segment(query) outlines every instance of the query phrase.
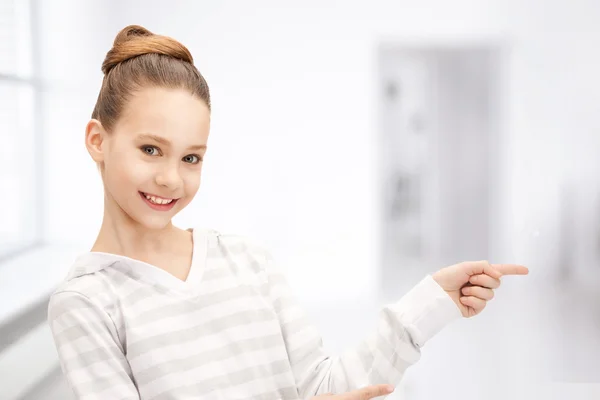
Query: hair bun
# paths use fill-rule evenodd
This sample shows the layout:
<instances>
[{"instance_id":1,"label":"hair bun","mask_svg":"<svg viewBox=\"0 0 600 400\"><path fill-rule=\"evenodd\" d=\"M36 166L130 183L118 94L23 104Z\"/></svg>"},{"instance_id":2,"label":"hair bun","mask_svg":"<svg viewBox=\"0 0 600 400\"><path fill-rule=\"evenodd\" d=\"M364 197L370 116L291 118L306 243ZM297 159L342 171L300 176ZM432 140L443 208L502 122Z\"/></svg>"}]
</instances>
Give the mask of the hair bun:
<instances>
[{"instance_id":1,"label":"hair bun","mask_svg":"<svg viewBox=\"0 0 600 400\"><path fill-rule=\"evenodd\" d=\"M139 25L129 25L121 30L117 35L113 43L113 46L116 46L132 39L140 37L146 37L155 35L151 31Z\"/></svg>"},{"instance_id":2,"label":"hair bun","mask_svg":"<svg viewBox=\"0 0 600 400\"><path fill-rule=\"evenodd\" d=\"M147 54L158 54L171 57L193 64L193 57L187 48L177 41L169 37L155 34L143 27L138 25L129 25L121 30L117 35L113 43L112 49L108 52L102 65L102 72L106 75L118 64L130 59Z\"/></svg>"}]
</instances>

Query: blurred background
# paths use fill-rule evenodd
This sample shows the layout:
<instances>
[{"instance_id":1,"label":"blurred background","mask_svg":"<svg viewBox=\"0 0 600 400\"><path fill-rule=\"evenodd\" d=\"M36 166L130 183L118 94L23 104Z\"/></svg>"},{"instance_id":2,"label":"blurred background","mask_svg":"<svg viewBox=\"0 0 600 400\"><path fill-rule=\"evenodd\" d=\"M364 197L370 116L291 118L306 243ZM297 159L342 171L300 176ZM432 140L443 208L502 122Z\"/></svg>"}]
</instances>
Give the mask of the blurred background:
<instances>
[{"instance_id":1,"label":"blurred background","mask_svg":"<svg viewBox=\"0 0 600 400\"><path fill-rule=\"evenodd\" d=\"M154 32L174 37L187 45L211 88L213 103L212 130L200 194L175 221L182 227L197 225L249 235L267 243L285 270L295 291L320 328L326 345L334 355L355 344L374 328L382 305L398 299L427 274L456 262L479 259L528 265L528 277L507 277L483 315L455 322L426 344L420 361L410 368L391 399L600 399L600 149L600 3L594 0L550 1L521 0L329 1L232 1L0 0L0 399L72 399L61 374L46 319L47 297L65 276L76 255L90 249L101 223L103 199L100 177L84 146L84 127L90 117L102 79L100 65L118 30L129 24L141 24Z\"/></svg>"}]
</instances>

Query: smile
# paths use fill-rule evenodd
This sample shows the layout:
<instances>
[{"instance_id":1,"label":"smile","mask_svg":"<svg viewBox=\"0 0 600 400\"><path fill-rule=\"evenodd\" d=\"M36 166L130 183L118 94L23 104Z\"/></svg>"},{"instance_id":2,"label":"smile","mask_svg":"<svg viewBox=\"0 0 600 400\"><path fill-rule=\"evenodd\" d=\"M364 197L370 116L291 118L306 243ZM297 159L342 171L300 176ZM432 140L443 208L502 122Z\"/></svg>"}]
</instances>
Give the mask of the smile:
<instances>
[{"instance_id":1,"label":"smile","mask_svg":"<svg viewBox=\"0 0 600 400\"><path fill-rule=\"evenodd\" d=\"M152 208L156 210L165 211L171 209L178 199L166 198L142 192L139 192L141 197L145 200L148 205Z\"/></svg>"},{"instance_id":2,"label":"smile","mask_svg":"<svg viewBox=\"0 0 600 400\"><path fill-rule=\"evenodd\" d=\"M174 199L169 199L147 194L142 192L143 195L150 201L155 204L167 204L171 203Z\"/></svg>"}]
</instances>

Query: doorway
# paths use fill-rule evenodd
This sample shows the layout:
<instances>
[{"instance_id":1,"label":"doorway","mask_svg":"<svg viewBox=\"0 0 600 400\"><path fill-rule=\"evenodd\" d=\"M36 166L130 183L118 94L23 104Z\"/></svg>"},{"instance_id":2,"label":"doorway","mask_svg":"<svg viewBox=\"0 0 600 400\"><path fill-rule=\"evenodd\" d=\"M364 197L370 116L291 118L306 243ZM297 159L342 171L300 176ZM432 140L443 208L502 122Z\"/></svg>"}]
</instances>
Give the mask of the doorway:
<instances>
[{"instance_id":1,"label":"doorway","mask_svg":"<svg viewBox=\"0 0 600 400\"><path fill-rule=\"evenodd\" d=\"M499 46L431 47L413 47L394 45L380 47L378 65L380 136L379 168L381 175L381 248L384 286L397 281L403 274L413 272L422 276L425 268L430 273L429 266L444 266L460 261L490 259L500 235L498 231L502 212L500 205L502 158L503 145L500 136L501 92L499 84L503 51Z\"/></svg>"}]
</instances>

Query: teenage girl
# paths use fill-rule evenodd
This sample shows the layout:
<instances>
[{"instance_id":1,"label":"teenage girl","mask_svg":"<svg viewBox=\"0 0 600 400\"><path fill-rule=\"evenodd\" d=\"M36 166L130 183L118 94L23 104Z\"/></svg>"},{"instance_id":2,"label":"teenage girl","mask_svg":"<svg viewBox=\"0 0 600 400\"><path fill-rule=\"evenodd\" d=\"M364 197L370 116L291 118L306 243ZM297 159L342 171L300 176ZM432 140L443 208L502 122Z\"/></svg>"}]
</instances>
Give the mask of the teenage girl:
<instances>
[{"instance_id":1,"label":"teenage girl","mask_svg":"<svg viewBox=\"0 0 600 400\"><path fill-rule=\"evenodd\" d=\"M104 218L92 250L78 257L63 284L50 296L49 321L64 374L77 399L237 399L292 400L319 397L335 399L367 399L390 393L408 367L418 361L423 344L453 320L478 315L492 298L503 274L528 274L527 268L518 265L492 264L484 261L459 263L427 276L396 303L383 308L378 327L361 345L336 357L323 350L321 337L297 303L268 251L244 237L198 228L181 229L172 225L172 218L190 203L198 191L209 135L211 108L209 88L187 48L172 38L156 35L141 26L127 26L117 36L101 67L105 76L91 118L85 129L85 143L90 156L99 167L104 187Z\"/></svg>"}]
</instances>

